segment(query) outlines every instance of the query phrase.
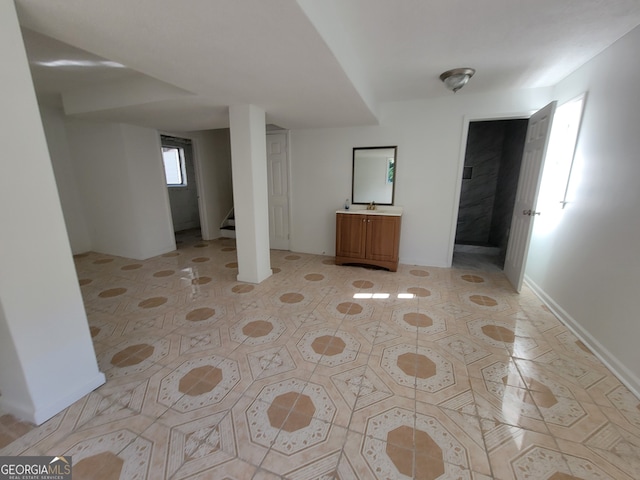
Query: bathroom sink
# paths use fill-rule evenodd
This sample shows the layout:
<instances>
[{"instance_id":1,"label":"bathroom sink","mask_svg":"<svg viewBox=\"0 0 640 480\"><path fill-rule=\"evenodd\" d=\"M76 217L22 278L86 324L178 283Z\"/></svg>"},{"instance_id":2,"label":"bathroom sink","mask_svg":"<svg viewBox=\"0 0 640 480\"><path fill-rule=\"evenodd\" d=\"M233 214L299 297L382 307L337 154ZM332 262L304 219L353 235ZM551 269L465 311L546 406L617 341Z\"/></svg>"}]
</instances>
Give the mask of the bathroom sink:
<instances>
[{"instance_id":1,"label":"bathroom sink","mask_svg":"<svg viewBox=\"0 0 640 480\"><path fill-rule=\"evenodd\" d=\"M336 213L347 214L379 215L396 216L401 216L403 212L403 208L394 206L376 206L376 210L368 210L365 205L352 205L350 209L347 210L343 209L336 211Z\"/></svg>"}]
</instances>

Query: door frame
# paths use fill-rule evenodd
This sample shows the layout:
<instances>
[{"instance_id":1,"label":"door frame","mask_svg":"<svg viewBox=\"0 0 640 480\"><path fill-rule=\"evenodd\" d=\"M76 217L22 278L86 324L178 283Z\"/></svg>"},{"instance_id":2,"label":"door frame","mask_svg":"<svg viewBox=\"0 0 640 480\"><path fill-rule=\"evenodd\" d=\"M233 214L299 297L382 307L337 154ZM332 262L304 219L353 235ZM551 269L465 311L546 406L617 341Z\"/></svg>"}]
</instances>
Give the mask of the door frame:
<instances>
[{"instance_id":1,"label":"door frame","mask_svg":"<svg viewBox=\"0 0 640 480\"><path fill-rule=\"evenodd\" d=\"M190 140L193 159L193 161L196 191L198 200L198 210L200 222L200 229L203 240L209 240L217 237L204 238L210 236L208 220L208 216L206 211L207 207L202 195L203 189L201 167L198 146L198 140L189 135L182 133L176 133L158 130L160 144L161 142L160 136L163 135ZM169 212L171 223L173 225L171 210ZM168 188L165 183L167 190L167 200L169 200L168 192Z\"/></svg>"},{"instance_id":2,"label":"door frame","mask_svg":"<svg viewBox=\"0 0 640 480\"><path fill-rule=\"evenodd\" d=\"M466 156L469 127L470 122L509 120L528 119L539 109L533 109L524 112L506 113L502 114L470 115L464 115L460 144L460 151L457 172L453 205L453 210L451 213L452 220L451 225L449 245L447 255L447 264L448 268L452 267L457 226L457 221L461 197L462 185L462 176Z\"/></svg>"}]
</instances>

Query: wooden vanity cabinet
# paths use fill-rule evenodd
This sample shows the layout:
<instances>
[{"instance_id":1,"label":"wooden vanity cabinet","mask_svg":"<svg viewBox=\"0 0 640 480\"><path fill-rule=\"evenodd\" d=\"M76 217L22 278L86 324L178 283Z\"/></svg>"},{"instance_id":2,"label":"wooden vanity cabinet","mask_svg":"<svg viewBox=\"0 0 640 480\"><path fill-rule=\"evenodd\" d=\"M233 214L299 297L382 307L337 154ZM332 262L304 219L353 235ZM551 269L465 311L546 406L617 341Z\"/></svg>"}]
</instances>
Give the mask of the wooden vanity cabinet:
<instances>
[{"instance_id":1,"label":"wooden vanity cabinet","mask_svg":"<svg viewBox=\"0 0 640 480\"><path fill-rule=\"evenodd\" d=\"M335 261L336 265L351 264L361 264L379 266L395 272L398 266L401 217L385 215L349 214L336 213L336 257Z\"/></svg>"}]
</instances>

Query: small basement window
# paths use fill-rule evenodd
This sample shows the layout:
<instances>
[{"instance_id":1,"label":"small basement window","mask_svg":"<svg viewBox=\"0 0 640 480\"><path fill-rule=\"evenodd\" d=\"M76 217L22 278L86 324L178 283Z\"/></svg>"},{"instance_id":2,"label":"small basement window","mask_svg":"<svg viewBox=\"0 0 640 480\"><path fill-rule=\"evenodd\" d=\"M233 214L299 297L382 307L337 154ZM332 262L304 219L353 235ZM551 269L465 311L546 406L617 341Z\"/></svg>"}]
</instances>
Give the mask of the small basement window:
<instances>
[{"instance_id":1,"label":"small basement window","mask_svg":"<svg viewBox=\"0 0 640 480\"><path fill-rule=\"evenodd\" d=\"M167 185L175 187L186 186L185 164L184 149L179 147L162 146L162 152L166 181Z\"/></svg>"}]
</instances>

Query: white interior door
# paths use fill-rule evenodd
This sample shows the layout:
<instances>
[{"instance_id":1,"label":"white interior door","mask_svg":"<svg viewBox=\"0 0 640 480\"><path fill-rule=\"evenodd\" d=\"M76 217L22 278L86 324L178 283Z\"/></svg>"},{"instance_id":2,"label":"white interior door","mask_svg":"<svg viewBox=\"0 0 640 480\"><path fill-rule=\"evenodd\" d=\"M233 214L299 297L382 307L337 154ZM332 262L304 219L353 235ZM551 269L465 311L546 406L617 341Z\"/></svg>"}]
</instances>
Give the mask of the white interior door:
<instances>
[{"instance_id":1,"label":"white interior door","mask_svg":"<svg viewBox=\"0 0 640 480\"><path fill-rule=\"evenodd\" d=\"M276 134L267 134L267 145L268 185L269 228L270 240L270 247L274 249L285 250L289 250L289 207L288 176L288 162L287 153L286 134L280 133Z\"/></svg>"},{"instance_id":2,"label":"white interior door","mask_svg":"<svg viewBox=\"0 0 640 480\"><path fill-rule=\"evenodd\" d=\"M537 112L531 117L528 124L512 222L505 260L504 271L507 277L518 293L521 289L534 219L541 212L535 212L535 208L542 174L542 168L546 152L556 105L555 101Z\"/></svg>"}]
</instances>

